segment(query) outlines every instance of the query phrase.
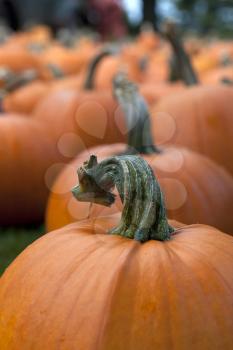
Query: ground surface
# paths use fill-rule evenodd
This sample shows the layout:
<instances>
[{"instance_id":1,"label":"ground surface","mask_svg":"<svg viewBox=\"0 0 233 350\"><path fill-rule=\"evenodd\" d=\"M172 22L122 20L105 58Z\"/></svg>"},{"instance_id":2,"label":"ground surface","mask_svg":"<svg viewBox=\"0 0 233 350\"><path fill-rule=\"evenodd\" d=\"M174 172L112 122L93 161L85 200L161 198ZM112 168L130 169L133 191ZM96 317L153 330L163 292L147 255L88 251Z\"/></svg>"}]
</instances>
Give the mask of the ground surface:
<instances>
[{"instance_id":1,"label":"ground surface","mask_svg":"<svg viewBox=\"0 0 233 350\"><path fill-rule=\"evenodd\" d=\"M36 239L42 235L44 231L43 226L38 228L27 228L29 229L19 228L16 229L12 228L0 229L0 276L4 272L5 268L11 263L18 254Z\"/></svg>"}]
</instances>

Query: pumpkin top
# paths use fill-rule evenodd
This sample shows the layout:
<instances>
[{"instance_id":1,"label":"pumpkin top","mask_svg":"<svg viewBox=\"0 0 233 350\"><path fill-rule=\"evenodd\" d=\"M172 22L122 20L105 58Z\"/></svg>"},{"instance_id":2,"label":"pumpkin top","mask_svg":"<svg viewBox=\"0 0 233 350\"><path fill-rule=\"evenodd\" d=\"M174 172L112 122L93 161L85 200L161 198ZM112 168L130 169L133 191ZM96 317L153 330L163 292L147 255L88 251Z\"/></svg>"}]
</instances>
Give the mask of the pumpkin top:
<instances>
[{"instance_id":1,"label":"pumpkin top","mask_svg":"<svg viewBox=\"0 0 233 350\"><path fill-rule=\"evenodd\" d=\"M110 231L111 234L116 234L142 242L150 240L168 240L171 234L174 230L168 223L165 209L163 196L159 185L152 170L145 160L139 156L127 155L109 158L99 163L96 156L92 155L89 160L81 167L78 170L79 185L73 188L72 192L76 199L80 201L95 203L107 206L111 206L115 200L115 195L110 191L116 186L123 204L123 209L121 219L119 225Z\"/></svg>"},{"instance_id":2,"label":"pumpkin top","mask_svg":"<svg viewBox=\"0 0 233 350\"><path fill-rule=\"evenodd\" d=\"M167 39L171 46L173 51L172 63L173 67L178 75L178 76L187 86L192 85L197 85L199 81L188 54L185 49L182 41L179 36L177 27L175 23L171 21L166 21L163 25L161 30L161 34Z\"/></svg>"},{"instance_id":3,"label":"pumpkin top","mask_svg":"<svg viewBox=\"0 0 233 350\"><path fill-rule=\"evenodd\" d=\"M93 90L94 88L94 81L95 75L97 68L104 58L110 56L114 54L114 50L109 48L103 48L91 61L88 67L87 74L85 81L83 85L83 89L86 90Z\"/></svg>"}]
</instances>

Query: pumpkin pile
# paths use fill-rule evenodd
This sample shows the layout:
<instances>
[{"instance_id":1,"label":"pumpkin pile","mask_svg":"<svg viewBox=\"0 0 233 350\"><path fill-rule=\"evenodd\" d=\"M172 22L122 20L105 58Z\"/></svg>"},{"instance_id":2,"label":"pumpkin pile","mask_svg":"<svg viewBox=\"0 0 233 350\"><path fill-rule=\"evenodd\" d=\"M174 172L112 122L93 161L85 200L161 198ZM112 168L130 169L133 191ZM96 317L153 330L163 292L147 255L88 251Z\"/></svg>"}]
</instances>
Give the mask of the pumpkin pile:
<instances>
[{"instance_id":1,"label":"pumpkin pile","mask_svg":"<svg viewBox=\"0 0 233 350\"><path fill-rule=\"evenodd\" d=\"M0 280L0 350L57 350L155 350L177 349L182 350L233 349L233 161L233 45L229 42L217 41L208 43L198 39L187 38L183 42L174 23L166 22L157 34L147 28L134 39L124 43L104 44L93 37L72 36L68 45L53 36L47 26L40 26L9 36L0 48L0 170L0 226L25 225L45 222L47 233L23 251L6 270Z\"/></svg>"}]
</instances>

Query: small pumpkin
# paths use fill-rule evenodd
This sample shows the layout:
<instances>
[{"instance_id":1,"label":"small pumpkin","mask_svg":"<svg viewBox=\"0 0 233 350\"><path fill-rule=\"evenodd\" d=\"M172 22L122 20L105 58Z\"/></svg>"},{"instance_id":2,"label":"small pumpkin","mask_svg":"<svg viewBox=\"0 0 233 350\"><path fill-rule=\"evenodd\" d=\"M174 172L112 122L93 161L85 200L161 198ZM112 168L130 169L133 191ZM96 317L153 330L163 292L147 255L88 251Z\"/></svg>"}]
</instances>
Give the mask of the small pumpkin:
<instances>
[{"instance_id":1,"label":"small pumpkin","mask_svg":"<svg viewBox=\"0 0 233 350\"><path fill-rule=\"evenodd\" d=\"M228 65L230 66L223 67L219 67L215 69L208 72L202 76L202 79L203 83L208 84L213 84L224 83L224 80L233 80L233 65Z\"/></svg>"},{"instance_id":2,"label":"small pumpkin","mask_svg":"<svg viewBox=\"0 0 233 350\"><path fill-rule=\"evenodd\" d=\"M4 45L0 47L0 66L6 67L14 72L19 73L27 69L33 69L38 70L39 68L39 63L35 55L34 55L29 51L27 49L13 46L5 47L5 45Z\"/></svg>"},{"instance_id":3,"label":"small pumpkin","mask_svg":"<svg viewBox=\"0 0 233 350\"><path fill-rule=\"evenodd\" d=\"M108 216L73 224L47 234L28 247L13 263L6 271L1 279L0 292L0 346L1 350L36 349L53 350L57 349L114 350L125 349L134 350L149 349L167 350L172 347L182 350L224 349L231 350L233 346L232 330L233 326L232 312L233 264L232 248L233 238L209 226L199 225L184 226L167 221L162 194L151 169L143 159L136 156L125 156L106 159L98 164L94 156L78 170L80 185L72 191L77 199L109 205L115 200L110 188L116 184L124 204L121 220L118 225L119 216Z\"/></svg>"}]
</instances>

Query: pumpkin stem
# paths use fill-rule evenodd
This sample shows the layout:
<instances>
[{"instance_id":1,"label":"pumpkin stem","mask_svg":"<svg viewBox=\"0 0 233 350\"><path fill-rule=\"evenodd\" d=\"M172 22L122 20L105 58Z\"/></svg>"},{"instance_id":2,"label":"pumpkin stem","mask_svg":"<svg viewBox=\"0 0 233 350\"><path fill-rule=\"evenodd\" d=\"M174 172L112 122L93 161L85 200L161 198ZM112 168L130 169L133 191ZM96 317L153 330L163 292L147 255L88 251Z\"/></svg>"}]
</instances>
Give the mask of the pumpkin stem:
<instances>
[{"instance_id":1,"label":"pumpkin stem","mask_svg":"<svg viewBox=\"0 0 233 350\"><path fill-rule=\"evenodd\" d=\"M115 202L115 195L111 192L115 185L123 203L122 215L119 225L108 233L119 235L139 241L144 242L151 240L159 240L161 241L168 240L174 230L169 224L166 215L163 196L158 182L151 168L145 160L138 156L127 155L114 157L106 159L98 164L96 156L92 155L89 160L82 165L78 170L79 185L73 188L72 192L75 198L79 201L95 203L110 207Z\"/></svg>"},{"instance_id":2,"label":"pumpkin stem","mask_svg":"<svg viewBox=\"0 0 233 350\"><path fill-rule=\"evenodd\" d=\"M189 56L185 49L181 39L179 37L177 27L173 21L168 21L164 23L161 33L168 40L173 50L173 56L171 59L171 80L181 80L188 86L192 85L196 85L199 83L197 75L192 64Z\"/></svg>"},{"instance_id":3,"label":"pumpkin stem","mask_svg":"<svg viewBox=\"0 0 233 350\"><path fill-rule=\"evenodd\" d=\"M113 81L113 92L114 96L123 110L127 124L128 132L128 148L125 153L128 154L133 154L137 153L146 154L160 153L160 150L154 145L153 138L151 132L150 115L148 106L143 96L139 92L136 84L128 80L126 74L120 71L115 77Z\"/></svg>"},{"instance_id":4,"label":"pumpkin stem","mask_svg":"<svg viewBox=\"0 0 233 350\"><path fill-rule=\"evenodd\" d=\"M7 82L15 77L15 73L11 70L6 67L1 67L0 70L0 81L4 83L2 84L6 84Z\"/></svg>"},{"instance_id":5,"label":"pumpkin stem","mask_svg":"<svg viewBox=\"0 0 233 350\"><path fill-rule=\"evenodd\" d=\"M145 72L148 66L149 61L149 57L146 53L144 56L142 56L138 63L140 71L143 72Z\"/></svg>"},{"instance_id":6,"label":"pumpkin stem","mask_svg":"<svg viewBox=\"0 0 233 350\"><path fill-rule=\"evenodd\" d=\"M104 49L98 53L91 61L88 68L87 73L87 74L83 87L84 90L93 90L94 88L94 79L97 67L102 60L104 58L113 54L113 50L109 49Z\"/></svg>"},{"instance_id":7,"label":"pumpkin stem","mask_svg":"<svg viewBox=\"0 0 233 350\"><path fill-rule=\"evenodd\" d=\"M51 73L53 78L57 79L61 79L65 77L64 73L61 68L57 65L53 63L51 63L47 64L48 71L49 70Z\"/></svg>"},{"instance_id":8,"label":"pumpkin stem","mask_svg":"<svg viewBox=\"0 0 233 350\"><path fill-rule=\"evenodd\" d=\"M223 77L221 80L221 84L222 83L226 85L232 86L233 84L233 79L227 77Z\"/></svg>"},{"instance_id":9,"label":"pumpkin stem","mask_svg":"<svg viewBox=\"0 0 233 350\"><path fill-rule=\"evenodd\" d=\"M10 79L7 79L5 84L2 90L2 93L6 94L14 91L20 87L36 79L37 77L38 76L36 71L32 69L29 69L17 75L13 74L11 75L10 73L9 78Z\"/></svg>"}]
</instances>

